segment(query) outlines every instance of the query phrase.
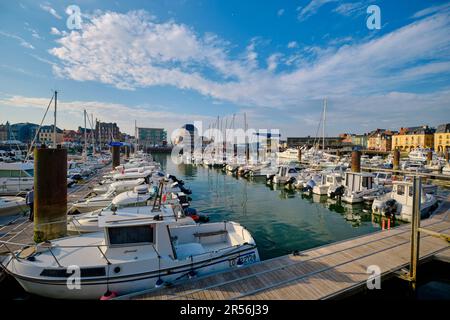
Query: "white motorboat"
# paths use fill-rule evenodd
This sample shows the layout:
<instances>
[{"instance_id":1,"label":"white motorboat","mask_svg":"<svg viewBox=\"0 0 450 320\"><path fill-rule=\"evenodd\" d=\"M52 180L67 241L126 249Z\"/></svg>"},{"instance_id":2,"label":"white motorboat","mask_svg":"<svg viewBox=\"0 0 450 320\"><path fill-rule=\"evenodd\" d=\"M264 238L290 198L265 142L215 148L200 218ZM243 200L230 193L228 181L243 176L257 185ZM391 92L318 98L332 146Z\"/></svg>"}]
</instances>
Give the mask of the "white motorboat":
<instances>
[{"instance_id":1,"label":"white motorboat","mask_svg":"<svg viewBox=\"0 0 450 320\"><path fill-rule=\"evenodd\" d=\"M297 149L291 148L289 148L282 152L277 152L277 157L281 159L287 160L291 160L293 161L298 160L299 151Z\"/></svg>"},{"instance_id":2,"label":"white motorboat","mask_svg":"<svg viewBox=\"0 0 450 320\"><path fill-rule=\"evenodd\" d=\"M34 185L34 166L33 162L11 162L13 163L0 162L0 195L16 195L20 193L24 193L31 190Z\"/></svg>"},{"instance_id":3,"label":"white motorboat","mask_svg":"<svg viewBox=\"0 0 450 320\"><path fill-rule=\"evenodd\" d=\"M144 204L151 198L155 195L156 191L156 187L145 185L141 185L135 187L133 191L129 191L118 194L112 190L107 193L74 203L71 209L72 212L85 213L93 211L104 208L108 206L112 203L115 203L116 205L129 204Z\"/></svg>"},{"instance_id":4,"label":"white motorboat","mask_svg":"<svg viewBox=\"0 0 450 320\"><path fill-rule=\"evenodd\" d=\"M346 172L345 177L345 189L344 193L341 197L342 201L349 203L359 203L364 202L364 198L365 196L368 200L372 194L377 194L385 188L383 186L379 186L373 183L374 176L370 173Z\"/></svg>"},{"instance_id":5,"label":"white motorboat","mask_svg":"<svg viewBox=\"0 0 450 320\"><path fill-rule=\"evenodd\" d=\"M432 153L432 150L431 149L423 148L417 148L410 151L410 153L408 155L409 159L413 161L418 161L425 162L427 159L427 154L431 151ZM433 158L436 158L436 155L433 151Z\"/></svg>"},{"instance_id":6,"label":"white motorboat","mask_svg":"<svg viewBox=\"0 0 450 320\"><path fill-rule=\"evenodd\" d=\"M411 222L412 218L412 213L414 189L413 182L405 181L394 181L392 191L380 197L375 199L372 205L372 211L376 214L393 217L391 216L395 215L395 218L404 221ZM437 206L437 200L433 195L425 193L422 188L420 205L421 219L426 218L430 212L432 212Z\"/></svg>"},{"instance_id":7,"label":"white motorboat","mask_svg":"<svg viewBox=\"0 0 450 320\"><path fill-rule=\"evenodd\" d=\"M342 175L338 173L333 172L326 174L322 174L320 183L316 184L312 189L312 193L319 195L328 195L329 190L331 187L333 191L334 190L338 187L342 185L343 181L343 179Z\"/></svg>"},{"instance_id":8,"label":"white motorboat","mask_svg":"<svg viewBox=\"0 0 450 320\"><path fill-rule=\"evenodd\" d=\"M392 185L392 173L386 172L375 172L373 173L374 177L374 183L378 185Z\"/></svg>"},{"instance_id":9,"label":"white motorboat","mask_svg":"<svg viewBox=\"0 0 450 320\"><path fill-rule=\"evenodd\" d=\"M223 222L180 226L176 224L178 217L152 216L145 214L121 215L99 216L99 226L103 231L58 239L21 249L10 255L2 262L7 273L16 279L28 293L55 299L98 299L107 294L122 295L160 287L168 284L189 281L190 278L219 272L260 261L254 238L244 227L234 222ZM74 279L79 281L78 288Z\"/></svg>"},{"instance_id":10,"label":"white motorboat","mask_svg":"<svg viewBox=\"0 0 450 320\"><path fill-rule=\"evenodd\" d=\"M278 184L283 184L291 182L295 182L295 179L298 175L298 171L296 167L291 165L283 165L279 166L278 171L273 178L273 183Z\"/></svg>"},{"instance_id":11,"label":"white motorboat","mask_svg":"<svg viewBox=\"0 0 450 320\"><path fill-rule=\"evenodd\" d=\"M24 212L28 211L28 207L27 207L25 199L21 197L7 196L4 196L0 197L0 216L4 216L13 215L20 213L24 213Z\"/></svg>"}]
</instances>

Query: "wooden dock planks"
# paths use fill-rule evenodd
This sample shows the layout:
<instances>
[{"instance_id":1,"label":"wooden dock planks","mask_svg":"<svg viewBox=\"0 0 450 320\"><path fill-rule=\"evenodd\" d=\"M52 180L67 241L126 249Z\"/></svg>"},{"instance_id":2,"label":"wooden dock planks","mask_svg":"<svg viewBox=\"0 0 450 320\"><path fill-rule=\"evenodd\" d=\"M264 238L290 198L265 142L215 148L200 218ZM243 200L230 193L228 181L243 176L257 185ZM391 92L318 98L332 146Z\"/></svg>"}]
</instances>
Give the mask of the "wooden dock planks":
<instances>
[{"instance_id":1,"label":"wooden dock planks","mask_svg":"<svg viewBox=\"0 0 450 320\"><path fill-rule=\"evenodd\" d=\"M151 290L147 292L123 297L127 299L191 299L209 300L264 299L281 299L285 300L320 299L335 298L340 294L360 286L364 286L368 278L367 267L371 265L379 266L383 275L387 275L408 265L410 257L410 243L411 229L409 224L391 230L381 231L375 233L301 252L299 256L288 255L264 261L257 264L193 280L189 282L158 290ZM440 239L421 233L420 248L420 255L421 259L433 256L442 252L448 252L448 243ZM443 205L439 213L421 223L421 227L448 234L450 230L449 211L448 202Z\"/></svg>"}]
</instances>

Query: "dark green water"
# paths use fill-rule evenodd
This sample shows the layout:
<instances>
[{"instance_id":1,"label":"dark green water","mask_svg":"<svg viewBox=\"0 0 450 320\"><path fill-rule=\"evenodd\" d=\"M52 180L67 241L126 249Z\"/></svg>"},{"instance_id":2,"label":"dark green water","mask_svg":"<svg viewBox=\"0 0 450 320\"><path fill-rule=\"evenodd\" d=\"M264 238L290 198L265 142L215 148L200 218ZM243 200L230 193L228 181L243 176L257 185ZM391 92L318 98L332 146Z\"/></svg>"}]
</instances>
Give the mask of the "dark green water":
<instances>
[{"instance_id":1,"label":"dark green water","mask_svg":"<svg viewBox=\"0 0 450 320\"><path fill-rule=\"evenodd\" d=\"M165 172L172 174L185 181L187 187L193 190L191 207L196 208L200 213L209 215L211 221L221 221L226 220L239 222L251 232L257 244L261 259L267 259L291 253L295 250L303 250L337 241L346 239L380 230L381 226L376 218L372 221L370 210L362 205L339 205L319 196L308 197L297 191L287 191L283 189L276 189L266 186L264 179L254 180L248 180L244 178L237 178L222 171L201 166L187 165L177 165L172 162L169 155L160 155L155 155L155 160L160 161Z\"/></svg>"}]
</instances>

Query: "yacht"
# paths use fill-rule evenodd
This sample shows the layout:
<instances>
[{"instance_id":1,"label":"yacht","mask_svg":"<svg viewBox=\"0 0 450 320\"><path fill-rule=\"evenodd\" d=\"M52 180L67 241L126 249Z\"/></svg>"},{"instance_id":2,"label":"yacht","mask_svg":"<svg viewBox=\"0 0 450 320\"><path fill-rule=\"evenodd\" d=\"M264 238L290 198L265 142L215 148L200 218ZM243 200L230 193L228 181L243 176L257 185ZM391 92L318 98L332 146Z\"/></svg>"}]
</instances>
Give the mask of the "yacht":
<instances>
[{"instance_id":1,"label":"yacht","mask_svg":"<svg viewBox=\"0 0 450 320\"><path fill-rule=\"evenodd\" d=\"M33 188L34 184L34 166L33 162L11 162L13 163L0 162L0 195L16 195L20 193L25 193Z\"/></svg>"},{"instance_id":2,"label":"yacht","mask_svg":"<svg viewBox=\"0 0 450 320\"><path fill-rule=\"evenodd\" d=\"M292 181L293 182L298 175L298 171L296 167L291 165L281 165L278 169L278 171L273 178L273 183L278 184L284 184Z\"/></svg>"},{"instance_id":3,"label":"yacht","mask_svg":"<svg viewBox=\"0 0 450 320\"><path fill-rule=\"evenodd\" d=\"M145 183L145 179L141 178L137 178L139 179L131 180L125 180L114 182L110 184L104 184L93 188L93 192L97 194L100 194L108 192L110 190L114 190L117 194L123 192L132 190L137 186L141 185Z\"/></svg>"},{"instance_id":4,"label":"yacht","mask_svg":"<svg viewBox=\"0 0 450 320\"><path fill-rule=\"evenodd\" d=\"M372 205L372 211L376 214L387 216L393 216L397 219L408 222L411 222L412 218L412 213L414 189L413 182L405 181L394 181L392 191L382 196L375 199ZM437 206L437 199L432 195L426 193L422 188L420 205L421 219L426 218Z\"/></svg>"},{"instance_id":5,"label":"yacht","mask_svg":"<svg viewBox=\"0 0 450 320\"><path fill-rule=\"evenodd\" d=\"M0 216L4 216L13 215L20 213L23 213L28 211L28 207L27 207L25 199L21 197L9 196L3 196L1 197L0 198Z\"/></svg>"},{"instance_id":6,"label":"yacht","mask_svg":"<svg viewBox=\"0 0 450 320\"><path fill-rule=\"evenodd\" d=\"M99 216L98 224L102 231L58 239L23 248L6 257L2 262L6 272L16 279L26 292L40 296L58 299L96 299L112 293L117 296L123 295L187 281L194 277L221 272L260 261L254 238L244 227L234 222L224 222L190 225L177 225L178 216L152 215L143 213ZM80 284L74 291L74 281L70 275L78 272Z\"/></svg>"},{"instance_id":7,"label":"yacht","mask_svg":"<svg viewBox=\"0 0 450 320\"><path fill-rule=\"evenodd\" d=\"M418 161L425 162L427 159L427 155L431 150L432 149L422 148L417 148L411 151L410 152L408 156L411 161ZM435 156L434 152L433 155L434 156Z\"/></svg>"},{"instance_id":8,"label":"yacht","mask_svg":"<svg viewBox=\"0 0 450 320\"><path fill-rule=\"evenodd\" d=\"M386 172L375 172L373 173L374 177L374 183L378 185L392 185L392 173Z\"/></svg>"}]
</instances>

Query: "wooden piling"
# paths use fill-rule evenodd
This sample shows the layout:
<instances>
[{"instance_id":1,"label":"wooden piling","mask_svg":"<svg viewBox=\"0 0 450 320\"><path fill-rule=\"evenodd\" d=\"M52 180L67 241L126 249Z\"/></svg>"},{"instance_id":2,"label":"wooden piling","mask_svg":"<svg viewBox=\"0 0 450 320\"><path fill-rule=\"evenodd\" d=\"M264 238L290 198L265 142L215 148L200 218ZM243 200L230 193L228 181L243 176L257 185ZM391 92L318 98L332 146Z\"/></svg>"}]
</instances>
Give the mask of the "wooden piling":
<instances>
[{"instance_id":1,"label":"wooden piling","mask_svg":"<svg viewBox=\"0 0 450 320\"><path fill-rule=\"evenodd\" d=\"M58 145L56 149L43 147L35 149L34 154L34 241L38 243L49 240L66 236L67 232L67 150Z\"/></svg>"},{"instance_id":2,"label":"wooden piling","mask_svg":"<svg viewBox=\"0 0 450 320\"><path fill-rule=\"evenodd\" d=\"M111 147L112 159L112 168L114 169L118 166L120 165L120 147L118 146L113 146Z\"/></svg>"},{"instance_id":3,"label":"wooden piling","mask_svg":"<svg viewBox=\"0 0 450 320\"><path fill-rule=\"evenodd\" d=\"M302 152L300 147L298 147L298 162L301 162L302 158Z\"/></svg>"},{"instance_id":4,"label":"wooden piling","mask_svg":"<svg viewBox=\"0 0 450 320\"><path fill-rule=\"evenodd\" d=\"M360 172L361 170L361 164L360 166L361 158L361 152L357 150L356 150L352 152L352 157L351 168L352 172Z\"/></svg>"},{"instance_id":5,"label":"wooden piling","mask_svg":"<svg viewBox=\"0 0 450 320\"><path fill-rule=\"evenodd\" d=\"M400 151L397 149L396 148L393 152L393 170L399 170L400 166Z\"/></svg>"}]
</instances>

